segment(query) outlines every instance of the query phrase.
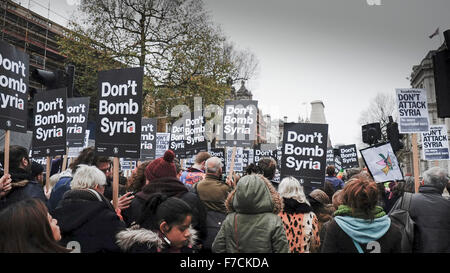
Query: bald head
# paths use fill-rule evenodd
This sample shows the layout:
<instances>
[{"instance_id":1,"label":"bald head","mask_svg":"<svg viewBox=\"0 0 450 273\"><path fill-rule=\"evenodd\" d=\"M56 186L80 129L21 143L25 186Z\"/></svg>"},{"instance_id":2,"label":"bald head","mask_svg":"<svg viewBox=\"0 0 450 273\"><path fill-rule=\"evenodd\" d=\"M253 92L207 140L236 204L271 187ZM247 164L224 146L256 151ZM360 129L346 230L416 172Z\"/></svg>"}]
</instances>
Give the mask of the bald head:
<instances>
[{"instance_id":1,"label":"bald head","mask_svg":"<svg viewBox=\"0 0 450 273\"><path fill-rule=\"evenodd\" d=\"M216 157L211 157L208 159L207 160L205 165L206 169L206 173L213 174L221 174L222 172L222 163L220 158Z\"/></svg>"}]
</instances>

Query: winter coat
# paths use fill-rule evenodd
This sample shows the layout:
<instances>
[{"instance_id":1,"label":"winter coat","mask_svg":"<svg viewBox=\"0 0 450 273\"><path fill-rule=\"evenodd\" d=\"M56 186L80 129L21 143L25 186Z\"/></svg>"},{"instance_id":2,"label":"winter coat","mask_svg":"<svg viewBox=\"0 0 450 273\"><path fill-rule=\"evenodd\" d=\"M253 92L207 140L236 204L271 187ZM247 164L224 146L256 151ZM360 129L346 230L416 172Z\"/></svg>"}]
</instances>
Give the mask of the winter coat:
<instances>
[{"instance_id":1,"label":"winter coat","mask_svg":"<svg viewBox=\"0 0 450 273\"><path fill-rule=\"evenodd\" d=\"M413 195L409 211L411 219L415 222L413 248L413 252L426 253L450 253L450 201L441 195L443 192L434 187L425 185L419 188L419 193Z\"/></svg>"},{"instance_id":2,"label":"winter coat","mask_svg":"<svg viewBox=\"0 0 450 273\"><path fill-rule=\"evenodd\" d=\"M34 198L38 199L47 204L47 199L44 193L43 186L39 183L31 179L31 173L28 172L22 169L17 169L10 172L12 182L11 183L12 189L7 195L0 199L0 210L5 208L12 204L22 200L30 198ZM1 172L0 177L3 176L3 172Z\"/></svg>"},{"instance_id":3,"label":"winter coat","mask_svg":"<svg viewBox=\"0 0 450 273\"><path fill-rule=\"evenodd\" d=\"M344 184L343 180L340 179L336 177L332 176L326 176L324 180L330 182L333 186L335 190L336 191L343 188L345 184Z\"/></svg>"},{"instance_id":4,"label":"winter coat","mask_svg":"<svg viewBox=\"0 0 450 273\"><path fill-rule=\"evenodd\" d=\"M212 245L212 251L216 253L289 253L289 246L284 228L283 223L278 215L283 209L283 203L282 199L267 179L260 175L246 175L239 180L236 187L229 195L226 201L226 205L229 212L218 233Z\"/></svg>"},{"instance_id":5,"label":"winter coat","mask_svg":"<svg viewBox=\"0 0 450 273\"><path fill-rule=\"evenodd\" d=\"M197 249L196 244L197 237L195 229L190 226L189 231L191 234L188 245L180 249L171 248L163 238L162 234L159 232L155 232L144 228L140 228L139 225L134 225L134 226L118 233L116 236L117 243L123 252L130 253L195 253Z\"/></svg>"},{"instance_id":6,"label":"winter coat","mask_svg":"<svg viewBox=\"0 0 450 273\"><path fill-rule=\"evenodd\" d=\"M192 186L205 178L205 173L201 170L196 169L196 168L191 167L187 170L182 172L181 177L180 175L180 180L186 187L191 188L192 188Z\"/></svg>"},{"instance_id":7,"label":"winter coat","mask_svg":"<svg viewBox=\"0 0 450 273\"><path fill-rule=\"evenodd\" d=\"M320 244L318 221L316 216L309 205L305 203L301 203L294 199L290 198L283 198L284 206L284 210L278 214L283 222L291 253L308 253L317 250Z\"/></svg>"},{"instance_id":8,"label":"winter coat","mask_svg":"<svg viewBox=\"0 0 450 273\"><path fill-rule=\"evenodd\" d=\"M57 219L60 229L62 238L60 242L63 246L75 242L79 244L81 253L112 252L120 252L120 248L115 244L115 237L117 233L126 228L125 223L121 221L115 212L111 204L107 201L105 197L93 190L89 189L77 190L69 190L64 194L63 198L54 212L53 217Z\"/></svg>"},{"instance_id":9,"label":"winter coat","mask_svg":"<svg viewBox=\"0 0 450 273\"><path fill-rule=\"evenodd\" d=\"M335 218L331 221L327 227L327 231L321 247L321 253L384 253L400 253L401 237L401 233L398 227L391 224L390 218L385 213L381 207L377 207L374 213L376 218L372 220L360 218L356 212L355 215L349 207L341 205L335 213Z\"/></svg>"},{"instance_id":10,"label":"winter coat","mask_svg":"<svg viewBox=\"0 0 450 273\"><path fill-rule=\"evenodd\" d=\"M200 241L203 241L206 237L207 233L206 224L206 210L203 204L196 194L189 192L187 188L175 177L165 177L163 178L156 179L143 187L142 191L137 193L130 206L130 207L122 211L122 215L127 226L131 226L132 223L138 221L145 203L151 194L159 192L164 194L170 197L174 196L179 198L189 204L193 211L192 218L192 227L197 230Z\"/></svg>"},{"instance_id":11,"label":"winter coat","mask_svg":"<svg viewBox=\"0 0 450 273\"><path fill-rule=\"evenodd\" d=\"M204 204L207 211L206 221L207 231L207 236L202 248L206 251L211 251L212 244L225 218L227 213L225 205L225 201L232 190L232 188L221 180L216 176L208 173L205 178L193 186L192 192L197 194L197 195Z\"/></svg>"},{"instance_id":12,"label":"winter coat","mask_svg":"<svg viewBox=\"0 0 450 273\"><path fill-rule=\"evenodd\" d=\"M64 194L71 189L72 173L68 170L63 173L61 173L61 176L57 183L56 183L52 189L49 200L48 201L48 208L50 213L52 213L56 208L63 197Z\"/></svg>"}]
</instances>

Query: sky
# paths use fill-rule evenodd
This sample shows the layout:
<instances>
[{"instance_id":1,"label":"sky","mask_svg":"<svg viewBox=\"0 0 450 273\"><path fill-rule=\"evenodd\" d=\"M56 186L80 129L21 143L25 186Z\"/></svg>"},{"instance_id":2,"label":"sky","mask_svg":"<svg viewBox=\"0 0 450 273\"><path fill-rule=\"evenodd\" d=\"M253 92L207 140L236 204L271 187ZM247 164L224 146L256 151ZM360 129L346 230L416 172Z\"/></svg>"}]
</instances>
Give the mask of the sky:
<instances>
[{"instance_id":1,"label":"sky","mask_svg":"<svg viewBox=\"0 0 450 273\"><path fill-rule=\"evenodd\" d=\"M259 68L256 77L247 82L246 86L253 94L264 114L271 114L272 118L288 117L288 122L297 122L299 117L309 116L311 101L320 100L324 103L326 119L329 125L329 135L333 144L361 144L361 126L358 122L361 112L368 108L371 100L379 93L395 94L395 88L405 88L410 87L409 77L413 66L419 64L429 51L438 48L444 40L442 32L450 28L450 0L204 0L206 10L210 12L211 20L219 25L226 36L239 49L247 49L254 53L259 62ZM48 11L42 7L50 4L50 18L65 26L79 0L22 0L22 5L28 7L44 16L48 16ZM439 27L441 34L430 40L429 36ZM377 2L381 5L369 5Z\"/></svg>"}]
</instances>

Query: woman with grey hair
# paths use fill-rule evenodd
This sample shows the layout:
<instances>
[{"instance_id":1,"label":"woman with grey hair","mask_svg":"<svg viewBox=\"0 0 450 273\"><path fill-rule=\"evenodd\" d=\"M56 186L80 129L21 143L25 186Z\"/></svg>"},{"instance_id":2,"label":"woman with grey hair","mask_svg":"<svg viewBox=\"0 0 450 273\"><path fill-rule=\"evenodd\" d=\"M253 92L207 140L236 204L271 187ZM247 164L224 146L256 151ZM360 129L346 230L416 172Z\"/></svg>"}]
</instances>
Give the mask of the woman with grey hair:
<instances>
[{"instance_id":1,"label":"woman with grey hair","mask_svg":"<svg viewBox=\"0 0 450 273\"><path fill-rule=\"evenodd\" d=\"M289 244L290 250L293 253L305 253L314 252L318 250L320 243L318 220L311 207L306 197L302 187L297 179L293 177L285 177L278 186L278 191L284 202L284 209L279 214L283 222Z\"/></svg>"},{"instance_id":2,"label":"woman with grey hair","mask_svg":"<svg viewBox=\"0 0 450 273\"><path fill-rule=\"evenodd\" d=\"M121 252L115 241L115 235L125 228L125 223L120 220L110 202L103 196L104 188L106 184L106 177L104 173L96 167L80 164L75 172L71 184L71 190L66 192L53 213L58 222L63 239L59 242L70 249L74 248L76 252L88 253L101 252Z\"/></svg>"}]
</instances>

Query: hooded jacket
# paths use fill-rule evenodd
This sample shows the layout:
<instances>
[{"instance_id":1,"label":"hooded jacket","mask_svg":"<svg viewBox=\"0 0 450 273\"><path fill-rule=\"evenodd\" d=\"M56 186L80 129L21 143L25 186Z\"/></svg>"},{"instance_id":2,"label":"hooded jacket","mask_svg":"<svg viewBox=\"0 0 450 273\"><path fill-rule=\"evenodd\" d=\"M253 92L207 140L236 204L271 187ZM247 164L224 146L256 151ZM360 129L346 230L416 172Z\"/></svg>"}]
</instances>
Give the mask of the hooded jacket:
<instances>
[{"instance_id":1,"label":"hooded jacket","mask_svg":"<svg viewBox=\"0 0 450 273\"><path fill-rule=\"evenodd\" d=\"M326 235L320 252L328 253L400 253L400 249L401 235L400 231L396 226L392 225L389 217L385 213L381 207L376 207L374 212L375 220L360 218L360 214L353 212L348 206L341 205L335 213L335 217L328 226Z\"/></svg>"},{"instance_id":2,"label":"hooded jacket","mask_svg":"<svg viewBox=\"0 0 450 273\"><path fill-rule=\"evenodd\" d=\"M196 230L191 227L189 229L191 236L187 245L180 249L175 249L170 247L163 239L161 234L148 229L142 228L138 225L131 226L132 227L120 232L116 235L117 243L123 252L130 253L192 253L196 252L197 246L196 247L197 234Z\"/></svg>"},{"instance_id":3,"label":"hooded jacket","mask_svg":"<svg viewBox=\"0 0 450 273\"><path fill-rule=\"evenodd\" d=\"M53 217L57 219L60 229L62 238L60 243L64 246L73 241L77 242L81 247L80 251L83 253L108 252L121 252L115 241L115 235L120 231L125 229L125 223L119 219L110 203L104 197L93 190L87 189L67 191L64 195L63 198L54 212Z\"/></svg>"},{"instance_id":4,"label":"hooded jacket","mask_svg":"<svg viewBox=\"0 0 450 273\"><path fill-rule=\"evenodd\" d=\"M0 210L1 210L14 203L28 198L35 198L40 200L47 205L47 199L45 196L43 188L41 184L31 179L31 173L23 169L10 170L12 182L11 181L12 189L7 195L0 199ZM3 176L3 171L0 172L0 177Z\"/></svg>"},{"instance_id":5,"label":"hooded jacket","mask_svg":"<svg viewBox=\"0 0 450 273\"><path fill-rule=\"evenodd\" d=\"M212 251L216 253L289 253L289 247L285 231L281 219L278 215L283 209L283 203L282 199L268 180L260 175L247 175L240 179L235 189L229 195L226 201L226 206L229 213L225 219L212 245Z\"/></svg>"}]
</instances>

